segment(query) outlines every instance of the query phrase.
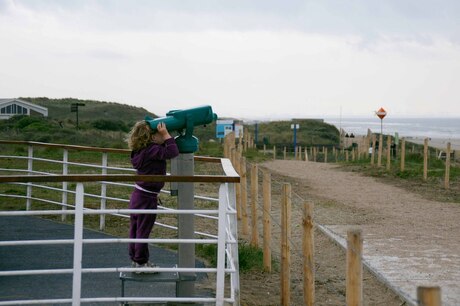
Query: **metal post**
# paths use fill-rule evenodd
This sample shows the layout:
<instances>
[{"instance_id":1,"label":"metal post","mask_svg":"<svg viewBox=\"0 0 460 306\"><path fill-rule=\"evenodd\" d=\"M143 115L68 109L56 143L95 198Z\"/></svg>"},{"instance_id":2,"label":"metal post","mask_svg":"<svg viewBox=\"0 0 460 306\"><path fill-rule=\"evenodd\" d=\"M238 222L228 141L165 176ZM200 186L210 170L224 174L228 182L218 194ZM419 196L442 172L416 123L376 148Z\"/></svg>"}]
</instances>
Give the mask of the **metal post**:
<instances>
[{"instance_id":1,"label":"metal post","mask_svg":"<svg viewBox=\"0 0 460 306\"><path fill-rule=\"evenodd\" d=\"M107 188L107 184L105 183L101 183L101 201L100 205L102 210L106 209L106 202ZM105 175L107 174L108 158L108 154L109 153L106 152L102 153L102 174ZM105 214L101 214L100 217L100 230L103 231L105 230Z\"/></svg>"},{"instance_id":2,"label":"metal post","mask_svg":"<svg viewBox=\"0 0 460 306\"><path fill-rule=\"evenodd\" d=\"M63 182L62 185L63 192L62 195L62 210L67 210L68 196L68 191L67 193L68 187L68 182ZM68 150L64 148L63 155L63 175L67 175L68 173ZM61 221L64 222L66 221L66 214L61 215Z\"/></svg>"},{"instance_id":3,"label":"metal post","mask_svg":"<svg viewBox=\"0 0 460 306\"><path fill-rule=\"evenodd\" d=\"M33 175L32 170L33 172L33 146L31 145L29 145L28 150L28 175ZM26 210L30 210L31 208L32 198L31 200L32 194L32 185L31 183L27 183L27 195L26 206Z\"/></svg>"},{"instance_id":4,"label":"metal post","mask_svg":"<svg viewBox=\"0 0 460 306\"><path fill-rule=\"evenodd\" d=\"M83 235L83 217L84 195L84 188L82 183L77 183L76 189L75 212L74 237L74 247L73 270L73 278L72 301L72 306L80 305L81 295L81 288L82 266L82 251L83 243L82 245Z\"/></svg>"},{"instance_id":5,"label":"metal post","mask_svg":"<svg viewBox=\"0 0 460 306\"><path fill-rule=\"evenodd\" d=\"M178 209L194 209L194 183L178 183ZM180 279L177 283L177 288L176 293L177 297L193 297L195 294L195 273L191 272L187 273L180 273ZM195 244L179 244L178 249L178 268L195 268ZM180 214L178 218L178 231L179 239L194 239L194 215L184 215ZM177 174L186 176L190 175L194 175L194 153L181 153L177 158Z\"/></svg>"},{"instance_id":6,"label":"metal post","mask_svg":"<svg viewBox=\"0 0 460 306\"><path fill-rule=\"evenodd\" d=\"M296 149L297 145L296 144L296 133L297 135L296 130L297 132L296 124L294 124L294 156L297 157L297 153Z\"/></svg>"}]
</instances>

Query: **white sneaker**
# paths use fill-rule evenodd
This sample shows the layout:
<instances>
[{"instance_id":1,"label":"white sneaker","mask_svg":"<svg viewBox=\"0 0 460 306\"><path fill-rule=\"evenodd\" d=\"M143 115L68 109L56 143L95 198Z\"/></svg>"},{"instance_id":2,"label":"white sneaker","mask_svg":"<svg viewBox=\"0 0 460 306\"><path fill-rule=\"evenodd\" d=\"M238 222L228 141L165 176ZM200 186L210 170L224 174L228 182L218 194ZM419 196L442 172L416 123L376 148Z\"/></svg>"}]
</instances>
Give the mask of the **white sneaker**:
<instances>
[{"instance_id":1,"label":"white sneaker","mask_svg":"<svg viewBox=\"0 0 460 306\"><path fill-rule=\"evenodd\" d=\"M135 266L133 267L138 268L158 268L160 267L156 265L148 261L149 262L143 263L145 264L141 264L135 263L133 262ZM160 273L157 271L137 271L135 272L136 274L147 273L155 274Z\"/></svg>"}]
</instances>

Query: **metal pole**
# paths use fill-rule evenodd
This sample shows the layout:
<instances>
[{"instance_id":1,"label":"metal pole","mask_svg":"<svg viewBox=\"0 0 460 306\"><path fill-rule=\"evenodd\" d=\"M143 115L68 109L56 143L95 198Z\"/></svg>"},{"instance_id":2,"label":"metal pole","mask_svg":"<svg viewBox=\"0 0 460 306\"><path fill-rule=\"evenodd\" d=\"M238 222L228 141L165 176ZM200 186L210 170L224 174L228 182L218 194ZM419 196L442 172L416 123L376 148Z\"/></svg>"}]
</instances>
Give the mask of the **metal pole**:
<instances>
[{"instance_id":1,"label":"metal pole","mask_svg":"<svg viewBox=\"0 0 460 306\"><path fill-rule=\"evenodd\" d=\"M180 273L176 292L177 297L194 297L195 293L195 273L190 272L188 273ZM178 183L178 209L194 209L194 183ZM195 244L179 244L178 249L178 268L195 268ZM179 239L194 239L194 215L181 215L178 216L178 231ZM192 153L180 154L177 158L177 170L178 175L194 175L194 154Z\"/></svg>"},{"instance_id":2,"label":"metal pole","mask_svg":"<svg viewBox=\"0 0 460 306\"><path fill-rule=\"evenodd\" d=\"M78 111L79 113L78 108L78 104L77 102L76 111L76 116L77 130L79 129L79 120Z\"/></svg>"},{"instance_id":3,"label":"metal pole","mask_svg":"<svg viewBox=\"0 0 460 306\"><path fill-rule=\"evenodd\" d=\"M296 152L297 152L296 149L296 136L297 132L296 134L297 127L296 129L296 124L292 125L294 126L294 153L295 151L294 155L296 156L297 155Z\"/></svg>"}]
</instances>

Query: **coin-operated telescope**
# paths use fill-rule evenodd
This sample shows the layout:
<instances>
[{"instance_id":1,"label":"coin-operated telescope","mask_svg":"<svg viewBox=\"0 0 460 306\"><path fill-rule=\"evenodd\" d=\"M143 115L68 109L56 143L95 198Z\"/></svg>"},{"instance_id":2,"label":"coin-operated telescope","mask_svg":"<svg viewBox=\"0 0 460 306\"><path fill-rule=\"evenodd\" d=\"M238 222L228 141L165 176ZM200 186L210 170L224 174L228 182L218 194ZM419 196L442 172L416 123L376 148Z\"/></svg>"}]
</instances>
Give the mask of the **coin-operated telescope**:
<instances>
[{"instance_id":1,"label":"coin-operated telescope","mask_svg":"<svg viewBox=\"0 0 460 306\"><path fill-rule=\"evenodd\" d=\"M175 139L180 153L195 153L198 149L198 139L193 134L193 127L201 125L205 125L217 120L217 115L212 110L211 106L202 106L183 110L172 110L167 113L165 117L156 118L154 119L148 116L145 117L145 120L153 131L156 131L157 126L160 122L164 122L169 132L176 131L180 134Z\"/></svg>"}]
</instances>

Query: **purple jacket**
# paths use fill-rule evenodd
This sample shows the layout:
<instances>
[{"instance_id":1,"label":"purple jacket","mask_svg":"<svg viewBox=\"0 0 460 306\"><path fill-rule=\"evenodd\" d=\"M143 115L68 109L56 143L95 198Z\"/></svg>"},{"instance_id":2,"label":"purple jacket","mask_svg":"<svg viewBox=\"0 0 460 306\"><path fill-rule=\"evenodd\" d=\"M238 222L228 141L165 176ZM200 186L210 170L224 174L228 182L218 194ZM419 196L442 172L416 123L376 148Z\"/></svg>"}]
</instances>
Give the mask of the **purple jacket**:
<instances>
[{"instance_id":1,"label":"purple jacket","mask_svg":"<svg viewBox=\"0 0 460 306\"><path fill-rule=\"evenodd\" d=\"M131 162L138 175L152 175L150 174L162 175L166 175L166 160L176 157L179 153L178 148L173 138L169 138L161 145L152 143L143 149L131 152ZM140 181L135 183L148 191L159 192L165 184L164 182L142 182Z\"/></svg>"}]
</instances>

